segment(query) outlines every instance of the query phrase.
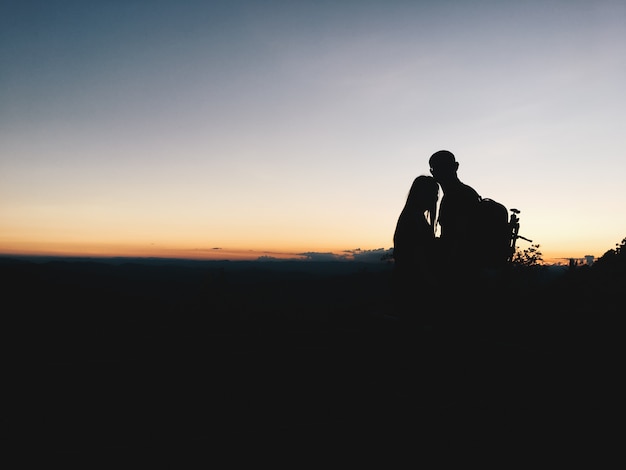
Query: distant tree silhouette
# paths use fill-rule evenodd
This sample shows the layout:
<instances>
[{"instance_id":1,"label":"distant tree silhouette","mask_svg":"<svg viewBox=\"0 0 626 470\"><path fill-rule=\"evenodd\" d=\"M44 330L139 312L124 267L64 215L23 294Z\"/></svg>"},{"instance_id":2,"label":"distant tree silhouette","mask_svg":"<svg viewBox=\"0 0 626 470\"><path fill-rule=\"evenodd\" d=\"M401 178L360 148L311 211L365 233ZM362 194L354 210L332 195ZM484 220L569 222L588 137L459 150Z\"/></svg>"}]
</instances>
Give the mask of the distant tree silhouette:
<instances>
[{"instance_id":1,"label":"distant tree silhouette","mask_svg":"<svg viewBox=\"0 0 626 470\"><path fill-rule=\"evenodd\" d=\"M611 259L622 258L626 257L626 237L621 242L617 244L615 249L611 249L604 253L597 261L601 263Z\"/></svg>"},{"instance_id":2,"label":"distant tree silhouette","mask_svg":"<svg viewBox=\"0 0 626 470\"><path fill-rule=\"evenodd\" d=\"M611 249L604 253L593 265L597 269L616 272L618 271L622 272L626 270L626 236L621 242L617 244L615 249Z\"/></svg>"}]
</instances>

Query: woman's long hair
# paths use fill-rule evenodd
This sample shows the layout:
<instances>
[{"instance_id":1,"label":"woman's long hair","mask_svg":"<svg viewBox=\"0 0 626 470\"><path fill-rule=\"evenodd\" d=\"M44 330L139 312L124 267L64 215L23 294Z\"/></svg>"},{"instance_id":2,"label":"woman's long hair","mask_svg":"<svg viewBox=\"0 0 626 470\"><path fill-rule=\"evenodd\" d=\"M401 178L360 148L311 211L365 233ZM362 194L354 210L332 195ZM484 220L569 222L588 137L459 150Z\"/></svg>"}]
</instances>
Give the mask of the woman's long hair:
<instances>
[{"instance_id":1,"label":"woman's long hair","mask_svg":"<svg viewBox=\"0 0 626 470\"><path fill-rule=\"evenodd\" d=\"M437 198L430 199L434 193L438 193L439 189L439 185L433 177L425 175L421 175L415 178L409 190L406 202L405 207L414 210L425 210L427 213L427 217L434 234L436 226ZM429 201L429 206L425 206L425 201Z\"/></svg>"}]
</instances>

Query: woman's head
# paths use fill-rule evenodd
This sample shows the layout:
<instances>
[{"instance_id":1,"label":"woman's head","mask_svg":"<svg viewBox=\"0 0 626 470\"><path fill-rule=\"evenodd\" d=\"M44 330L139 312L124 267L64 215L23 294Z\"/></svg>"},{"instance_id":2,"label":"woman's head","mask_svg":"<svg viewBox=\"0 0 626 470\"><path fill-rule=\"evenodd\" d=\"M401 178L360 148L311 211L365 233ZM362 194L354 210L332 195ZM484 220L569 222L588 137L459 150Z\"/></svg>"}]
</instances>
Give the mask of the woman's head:
<instances>
[{"instance_id":1,"label":"woman's head","mask_svg":"<svg viewBox=\"0 0 626 470\"><path fill-rule=\"evenodd\" d=\"M439 190L439 186L434 177L424 175L420 175L414 179L407 198L406 207L419 212L428 211L428 218L430 223L433 227L433 233L435 229L435 223Z\"/></svg>"},{"instance_id":2,"label":"woman's head","mask_svg":"<svg viewBox=\"0 0 626 470\"><path fill-rule=\"evenodd\" d=\"M438 201L439 185L433 177L424 175L420 175L414 179L407 198L407 201L418 208L424 210L430 210L433 205Z\"/></svg>"}]
</instances>

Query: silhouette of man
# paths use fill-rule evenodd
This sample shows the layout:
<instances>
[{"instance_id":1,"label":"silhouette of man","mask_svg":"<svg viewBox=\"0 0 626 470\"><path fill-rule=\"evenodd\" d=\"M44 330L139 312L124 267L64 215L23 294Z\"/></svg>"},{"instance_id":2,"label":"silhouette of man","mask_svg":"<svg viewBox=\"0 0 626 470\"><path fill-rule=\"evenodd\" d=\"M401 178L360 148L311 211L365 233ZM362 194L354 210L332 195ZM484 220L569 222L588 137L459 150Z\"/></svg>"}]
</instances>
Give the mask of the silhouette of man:
<instances>
[{"instance_id":1,"label":"silhouette of man","mask_svg":"<svg viewBox=\"0 0 626 470\"><path fill-rule=\"evenodd\" d=\"M457 172L459 165L452 152L445 150L441 150L434 153L429 160L430 172L442 188L443 194L440 205L438 221L441 230L439 236L441 244L442 260L447 266L463 266L463 248L472 240L471 225L472 219L481 199L480 195L470 186L460 181ZM471 246L466 246L465 250L471 250Z\"/></svg>"}]
</instances>

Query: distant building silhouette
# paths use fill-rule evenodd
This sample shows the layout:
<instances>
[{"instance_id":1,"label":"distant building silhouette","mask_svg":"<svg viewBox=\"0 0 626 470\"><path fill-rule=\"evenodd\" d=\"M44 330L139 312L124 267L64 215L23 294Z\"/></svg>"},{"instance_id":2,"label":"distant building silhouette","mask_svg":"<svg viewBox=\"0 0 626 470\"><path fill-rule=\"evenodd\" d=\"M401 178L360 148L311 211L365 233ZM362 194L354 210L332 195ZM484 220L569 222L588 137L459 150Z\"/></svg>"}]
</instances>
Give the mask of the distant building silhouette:
<instances>
[{"instance_id":1,"label":"distant building silhouette","mask_svg":"<svg viewBox=\"0 0 626 470\"><path fill-rule=\"evenodd\" d=\"M556 258L554 259L567 260L568 262L568 267L575 267L585 265L590 266L594 264L595 260L595 255L586 255L581 258L572 257L564 258ZM556 264L561 264L561 261Z\"/></svg>"}]
</instances>

